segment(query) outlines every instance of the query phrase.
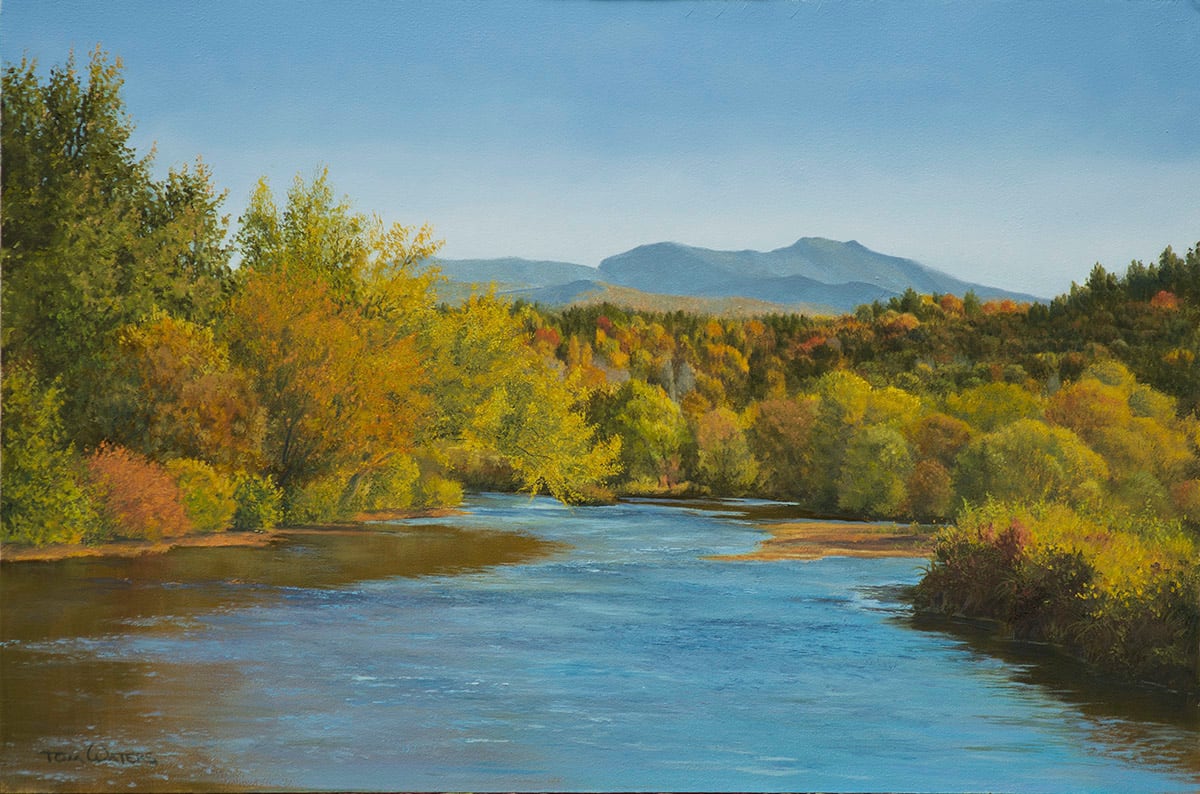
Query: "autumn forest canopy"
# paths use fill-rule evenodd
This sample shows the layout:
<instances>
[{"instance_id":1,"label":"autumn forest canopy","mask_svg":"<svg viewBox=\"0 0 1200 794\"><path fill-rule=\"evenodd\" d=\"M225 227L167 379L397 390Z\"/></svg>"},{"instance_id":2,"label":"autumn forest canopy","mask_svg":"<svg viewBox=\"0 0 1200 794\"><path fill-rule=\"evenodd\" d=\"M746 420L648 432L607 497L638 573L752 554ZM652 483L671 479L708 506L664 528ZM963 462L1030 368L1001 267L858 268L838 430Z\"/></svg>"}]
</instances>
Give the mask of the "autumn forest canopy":
<instances>
[{"instance_id":1,"label":"autumn forest canopy","mask_svg":"<svg viewBox=\"0 0 1200 794\"><path fill-rule=\"evenodd\" d=\"M3 80L3 541L8 544L92 543L336 521L372 512L455 505L466 487L547 493L572 503L632 494L763 496L792 501L818 514L941 523L937 552L915 596L924 609L993 618L1018 635L1049 640L1127 676L1196 682L1200 603L1197 545L1200 510L1200 246L1113 274L1097 264L1087 281L1048 303L981 302L974 296L905 294L840 317L785 315L739 318L628 310L609 305L550 310L481 293L453 304L440 299L433 229L386 224L340 197L325 172L299 178L283 193L261 181L236 223L221 213L225 197L201 159L156 177L149 157L132 150L119 64L97 49L84 66L72 58L42 75L32 61L6 65Z\"/></svg>"}]
</instances>

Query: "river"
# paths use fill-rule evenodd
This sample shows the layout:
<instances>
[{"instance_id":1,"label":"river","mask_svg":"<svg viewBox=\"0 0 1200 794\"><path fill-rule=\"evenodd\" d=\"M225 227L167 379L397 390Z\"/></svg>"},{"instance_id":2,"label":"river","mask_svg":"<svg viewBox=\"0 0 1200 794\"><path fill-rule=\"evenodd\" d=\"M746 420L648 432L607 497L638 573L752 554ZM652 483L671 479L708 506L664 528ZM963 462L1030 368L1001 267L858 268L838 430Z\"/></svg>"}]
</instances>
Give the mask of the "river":
<instances>
[{"instance_id":1,"label":"river","mask_svg":"<svg viewBox=\"0 0 1200 794\"><path fill-rule=\"evenodd\" d=\"M492 790L1191 791L1200 786L1200 709L1167 692L1105 683L1038 647L999 642L971 629L915 620L901 595L920 575L921 560L832 558L814 561L752 562L708 559L753 549L779 505L745 502L670 505L646 502L569 509L542 498L484 494L468 499L465 515L374 525L371 532L294 534L268 548L197 548L132 559L83 559L3 566L0 683L3 789L218 789Z\"/></svg>"}]
</instances>

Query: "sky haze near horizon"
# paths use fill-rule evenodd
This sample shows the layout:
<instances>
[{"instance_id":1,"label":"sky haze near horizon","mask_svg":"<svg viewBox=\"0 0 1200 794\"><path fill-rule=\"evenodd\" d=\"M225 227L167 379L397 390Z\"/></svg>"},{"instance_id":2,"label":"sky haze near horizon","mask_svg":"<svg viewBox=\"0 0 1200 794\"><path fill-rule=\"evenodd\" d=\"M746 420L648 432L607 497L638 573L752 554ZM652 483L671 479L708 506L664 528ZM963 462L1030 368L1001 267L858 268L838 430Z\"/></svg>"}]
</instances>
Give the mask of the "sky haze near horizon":
<instances>
[{"instance_id":1,"label":"sky haze near horizon","mask_svg":"<svg viewBox=\"0 0 1200 794\"><path fill-rule=\"evenodd\" d=\"M158 171L202 157L230 196L225 207L235 220L260 175L283 195L297 172L307 177L326 165L336 190L388 221L432 224L448 258L526 257L592 264L638 245L667 240L711 248L770 250L810 235L857 241L877 251L910 258L965 279L1045 296L1063 293L1098 261L1119 272L1133 259L1153 260L1168 243L1182 252L1200 239L1200 3L1184 2L800 2L254 2L158 3L7 0L0 11L3 59L37 58L43 71L75 50L81 62L97 44L124 61L125 95L139 153L156 146Z\"/></svg>"}]
</instances>

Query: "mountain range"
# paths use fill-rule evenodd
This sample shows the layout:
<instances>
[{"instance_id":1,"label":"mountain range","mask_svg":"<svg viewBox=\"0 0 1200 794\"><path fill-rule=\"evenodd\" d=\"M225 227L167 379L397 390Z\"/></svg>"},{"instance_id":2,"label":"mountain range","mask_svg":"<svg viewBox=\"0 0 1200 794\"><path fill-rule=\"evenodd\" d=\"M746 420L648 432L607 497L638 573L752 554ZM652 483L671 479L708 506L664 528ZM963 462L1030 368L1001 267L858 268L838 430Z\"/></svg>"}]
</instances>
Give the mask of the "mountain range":
<instances>
[{"instance_id":1,"label":"mountain range","mask_svg":"<svg viewBox=\"0 0 1200 794\"><path fill-rule=\"evenodd\" d=\"M796 311L814 314L843 313L875 300L886 300L911 288L920 293L949 293L961 296L972 290L982 300L1009 298L1020 301L1037 301L1034 296L961 280L909 259L876 252L855 241L842 242L808 236L787 247L768 251L721 251L667 242L644 245L604 259L597 268L559 261L537 261L514 258L438 261L442 274L458 284L493 284L500 293L553 307L606 300L631 307L757 313L773 311Z\"/></svg>"}]
</instances>

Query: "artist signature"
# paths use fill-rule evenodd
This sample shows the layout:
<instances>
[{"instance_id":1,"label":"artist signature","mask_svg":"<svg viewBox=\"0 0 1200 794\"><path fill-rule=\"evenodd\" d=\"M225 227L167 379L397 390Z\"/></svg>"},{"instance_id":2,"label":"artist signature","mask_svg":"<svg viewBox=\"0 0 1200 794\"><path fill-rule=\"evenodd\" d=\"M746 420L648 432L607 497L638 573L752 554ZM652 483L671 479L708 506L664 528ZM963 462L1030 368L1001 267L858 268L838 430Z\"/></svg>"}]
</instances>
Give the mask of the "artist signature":
<instances>
[{"instance_id":1,"label":"artist signature","mask_svg":"<svg viewBox=\"0 0 1200 794\"><path fill-rule=\"evenodd\" d=\"M72 748L64 749L54 749L39 751L49 763L82 763L103 764L119 766L157 766L158 761L154 753L149 751L133 751L112 749L103 744L91 744L85 749Z\"/></svg>"}]
</instances>

